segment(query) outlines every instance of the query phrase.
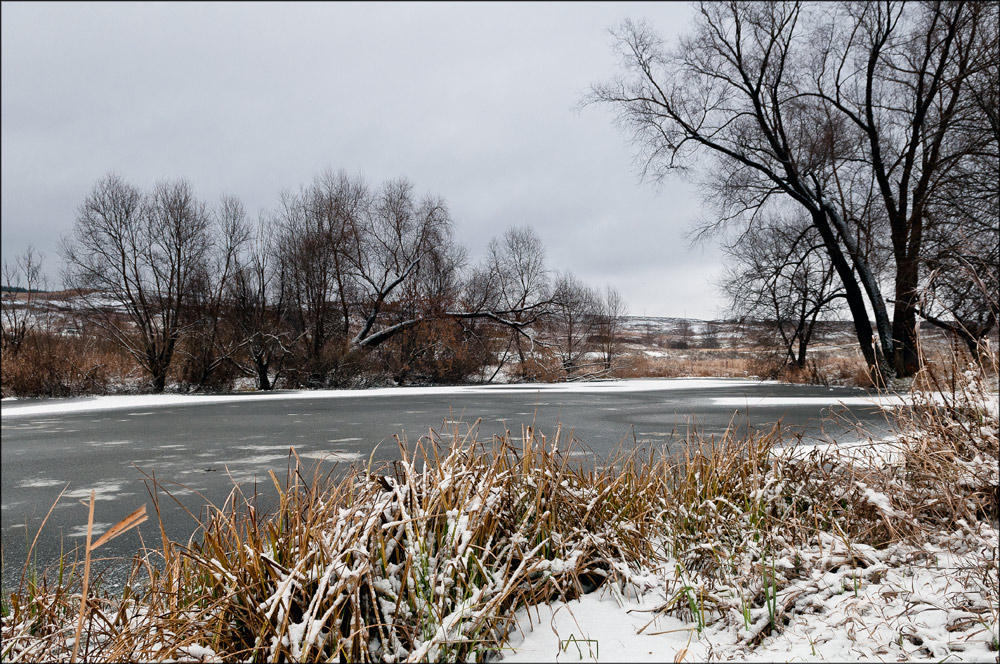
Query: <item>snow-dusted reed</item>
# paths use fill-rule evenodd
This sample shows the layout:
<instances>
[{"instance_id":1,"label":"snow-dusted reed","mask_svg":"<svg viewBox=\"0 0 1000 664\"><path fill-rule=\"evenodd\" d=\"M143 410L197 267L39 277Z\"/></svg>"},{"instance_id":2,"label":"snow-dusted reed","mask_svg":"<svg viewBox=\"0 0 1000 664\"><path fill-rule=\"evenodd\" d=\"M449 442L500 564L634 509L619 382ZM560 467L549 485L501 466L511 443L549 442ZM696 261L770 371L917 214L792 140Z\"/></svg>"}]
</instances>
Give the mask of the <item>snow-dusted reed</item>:
<instances>
[{"instance_id":1,"label":"snow-dusted reed","mask_svg":"<svg viewBox=\"0 0 1000 664\"><path fill-rule=\"evenodd\" d=\"M780 430L706 439L691 431L680 456L622 451L592 471L577 466L573 442L529 430L485 442L458 435L400 445L402 460L376 468L358 468L336 483L295 468L283 483L272 474L279 505L272 517L257 514L255 499L238 493L203 524L202 537L185 545L167 542L138 561L122 598L89 599L81 612L79 574L54 589L24 585L3 617L3 660L68 659L77 625L83 625L80 658L91 660L417 661L511 658L515 660L854 659L995 659L998 645L998 426L992 390L982 388L981 375L967 371L953 393L928 384L941 398L916 398L902 417L889 455L861 445L793 450L782 446Z\"/></svg>"}]
</instances>

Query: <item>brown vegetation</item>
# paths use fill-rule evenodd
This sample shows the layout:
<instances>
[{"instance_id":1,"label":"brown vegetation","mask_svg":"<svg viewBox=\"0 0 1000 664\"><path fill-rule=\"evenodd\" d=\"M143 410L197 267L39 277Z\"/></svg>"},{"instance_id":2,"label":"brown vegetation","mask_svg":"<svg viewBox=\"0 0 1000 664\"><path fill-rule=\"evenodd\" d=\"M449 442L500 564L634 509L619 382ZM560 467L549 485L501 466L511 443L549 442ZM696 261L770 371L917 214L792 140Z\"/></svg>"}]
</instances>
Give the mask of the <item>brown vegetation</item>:
<instances>
[{"instance_id":1,"label":"brown vegetation","mask_svg":"<svg viewBox=\"0 0 1000 664\"><path fill-rule=\"evenodd\" d=\"M3 396L38 397L56 397L136 391L139 381L138 371L131 358L124 354L117 345L99 337L85 336L65 336L55 332L34 331L29 333L17 354L6 352L0 356L0 392Z\"/></svg>"}]
</instances>

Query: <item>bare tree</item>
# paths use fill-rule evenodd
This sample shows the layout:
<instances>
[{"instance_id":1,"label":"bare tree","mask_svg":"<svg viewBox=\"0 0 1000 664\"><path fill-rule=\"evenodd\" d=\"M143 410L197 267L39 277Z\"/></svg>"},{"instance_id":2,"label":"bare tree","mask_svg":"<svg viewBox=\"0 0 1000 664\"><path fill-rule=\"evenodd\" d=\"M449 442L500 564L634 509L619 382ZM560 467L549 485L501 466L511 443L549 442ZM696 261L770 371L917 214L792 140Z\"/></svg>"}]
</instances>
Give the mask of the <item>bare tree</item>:
<instances>
[{"instance_id":1,"label":"bare tree","mask_svg":"<svg viewBox=\"0 0 1000 664\"><path fill-rule=\"evenodd\" d=\"M843 296L815 228L808 223L794 218L773 217L751 234L742 235L734 244L726 247L726 272L721 285L723 291L729 298L731 311L736 317L764 325L777 334L784 361L801 368L806 366L807 350L821 313L830 311L832 304Z\"/></svg>"},{"instance_id":2,"label":"bare tree","mask_svg":"<svg viewBox=\"0 0 1000 664\"><path fill-rule=\"evenodd\" d=\"M599 305L599 297L593 290L569 272L557 275L554 283L552 299L553 312L550 319L552 333L556 340L552 346L560 360L563 368L569 375L584 367L581 361L592 348L592 338L596 331Z\"/></svg>"},{"instance_id":3,"label":"bare tree","mask_svg":"<svg viewBox=\"0 0 1000 664\"><path fill-rule=\"evenodd\" d=\"M351 341L352 346L374 348L399 332L419 324L424 318L424 312L417 310L415 296L422 262L435 253L439 262L445 260L452 236L452 221L443 199L427 196L418 201L414 197L412 184L401 179L385 183L375 197L368 213L352 226L358 238L348 259L357 277L360 290L358 304L363 323ZM390 309L401 315L387 316ZM378 324L386 318L391 319L384 324Z\"/></svg>"},{"instance_id":4,"label":"bare tree","mask_svg":"<svg viewBox=\"0 0 1000 664\"><path fill-rule=\"evenodd\" d=\"M740 221L744 232L753 232L761 213L779 197L794 200L818 233L829 261L842 284L860 348L869 366L884 376L911 374L915 368L914 317L920 261L926 255L921 241L929 222L927 203L945 174L976 152L976 142L994 140L980 130L971 142L960 129L977 113L968 81L996 49L979 29L988 11L975 3L845 4L832 7L789 3L702 3L695 31L669 52L649 26L626 21L616 34L628 78L595 87L590 100L614 105L637 147L645 175L655 178L689 167L695 154L711 157L704 184L720 207L720 220L702 229L708 231ZM877 235L880 222L890 231L896 309L891 322L877 274L864 242ZM875 317L875 330L869 321L869 308Z\"/></svg>"},{"instance_id":5,"label":"bare tree","mask_svg":"<svg viewBox=\"0 0 1000 664\"><path fill-rule=\"evenodd\" d=\"M896 374L911 375L918 365L916 330L920 275L928 251L924 240L942 216L935 212L935 200L957 173L968 171L984 151L996 153L996 135L982 125L983 108L976 97L976 77L984 84L983 68L993 67L992 88L997 89L995 64L1000 55L996 32L997 10L993 3L871 3L866 5L842 4L824 27L829 40L822 50L822 69L815 74L816 93L830 114L839 113L847 127L865 146L863 163L876 184L881 210L888 227L894 267L892 336ZM990 169L995 190L998 172L995 161ZM854 168L837 164L842 172Z\"/></svg>"},{"instance_id":6,"label":"bare tree","mask_svg":"<svg viewBox=\"0 0 1000 664\"><path fill-rule=\"evenodd\" d=\"M481 339L482 320L522 333L535 320L536 275L529 272L527 290L521 297L507 297L497 285L510 276L491 266L471 278L465 273L466 251L454 242L453 223L443 198L416 195L412 183L402 179L390 181L373 190L362 179L326 171L298 194L283 194L279 246L295 333L303 342L311 367L311 382L324 381L334 359L374 354L400 380L417 359L441 350L441 344L425 345L419 329L431 324L441 340L454 338L451 333L440 335L450 325L463 337Z\"/></svg>"},{"instance_id":7,"label":"bare tree","mask_svg":"<svg viewBox=\"0 0 1000 664\"><path fill-rule=\"evenodd\" d=\"M701 348L708 349L715 349L720 347L719 332L719 325L713 320L705 320L701 337Z\"/></svg>"},{"instance_id":8,"label":"bare tree","mask_svg":"<svg viewBox=\"0 0 1000 664\"><path fill-rule=\"evenodd\" d=\"M595 335L604 363L604 370L608 372L612 371L615 359L621 351L623 329L627 312L627 304L617 289L610 285L606 285L597 302L597 308L595 324Z\"/></svg>"},{"instance_id":9,"label":"bare tree","mask_svg":"<svg viewBox=\"0 0 1000 664\"><path fill-rule=\"evenodd\" d=\"M148 196L116 174L109 174L98 181L79 209L73 232L62 241L61 250L65 263L65 282L81 296L88 317L109 332L111 336L149 375L153 392L162 392L178 340L184 332L185 307L193 285L206 260L211 243L210 216L205 205L196 199L190 184L183 180L158 183Z\"/></svg>"},{"instance_id":10,"label":"bare tree","mask_svg":"<svg viewBox=\"0 0 1000 664\"><path fill-rule=\"evenodd\" d=\"M677 320L675 338L669 343L669 347L675 349L687 349L691 347L691 340L694 335L690 321L685 317Z\"/></svg>"},{"instance_id":11,"label":"bare tree","mask_svg":"<svg viewBox=\"0 0 1000 664\"><path fill-rule=\"evenodd\" d=\"M491 240L486 256L470 283L470 292L477 295L470 298L468 310L501 312L514 325L507 325L505 345L493 377L503 368L513 349L523 367L528 359L528 354L537 341L525 331L548 312L551 302L550 286L544 245L535 231L528 226L512 226L505 230L502 236Z\"/></svg>"},{"instance_id":12,"label":"bare tree","mask_svg":"<svg viewBox=\"0 0 1000 664\"><path fill-rule=\"evenodd\" d=\"M42 272L43 256L35 251L34 247L30 245L25 251L15 256L13 262L3 261L2 277L5 288L0 299L2 307L2 324L0 328L3 352L13 355L17 355L29 332L33 330L38 313L35 306L39 290L44 287L44 276Z\"/></svg>"},{"instance_id":13,"label":"bare tree","mask_svg":"<svg viewBox=\"0 0 1000 664\"><path fill-rule=\"evenodd\" d=\"M465 256L463 249L454 244L451 218L442 199L429 196L417 199L412 184L404 180L389 181L374 192L361 178L325 171L298 195L284 194L282 210L281 257L288 279L290 310L298 336L305 344L312 382L324 382L336 363L381 347L383 343L443 315L454 304ZM393 349L380 351L385 358L394 353L410 355L415 351L413 335L404 335ZM405 361L390 360L389 364L406 365Z\"/></svg>"},{"instance_id":14,"label":"bare tree","mask_svg":"<svg viewBox=\"0 0 1000 664\"><path fill-rule=\"evenodd\" d=\"M981 46L986 52L985 58L970 54L973 61L967 83L970 95L961 119L953 122L956 138L946 147L949 152L959 151L963 158L952 160L950 168L938 178L927 194L926 215L934 219L922 238L929 257L925 262L918 314L930 323L955 335L964 342L973 356L983 360L981 342L995 327L1000 316L1000 215L1000 167L1000 55L997 51L1000 28L1000 7L994 3L980 3L971 9L982 14L976 26L982 37Z\"/></svg>"},{"instance_id":15,"label":"bare tree","mask_svg":"<svg viewBox=\"0 0 1000 664\"><path fill-rule=\"evenodd\" d=\"M192 280L188 304L185 308L185 325L188 330L186 341L179 346L178 352L184 356L186 380L196 388L204 388L223 365L232 358L241 341L224 328L229 319L225 311L230 305L225 299L227 286L237 266L237 257L243 247L249 242L250 232L242 202L234 196L224 195L213 215L213 242L204 262L199 266Z\"/></svg>"},{"instance_id":16,"label":"bare tree","mask_svg":"<svg viewBox=\"0 0 1000 664\"><path fill-rule=\"evenodd\" d=\"M964 342L973 358L980 360L984 358L982 342L995 328L1000 317L1000 280L997 245L983 245L964 253L957 252L938 257L934 262L923 291L919 309L920 316L932 324L951 333Z\"/></svg>"},{"instance_id":17,"label":"bare tree","mask_svg":"<svg viewBox=\"0 0 1000 664\"><path fill-rule=\"evenodd\" d=\"M450 230L438 238L422 260L414 279L409 279L400 286L400 292L388 322L412 320L421 320L420 324L406 329L392 340L395 355L393 372L401 381L411 369L425 378L434 381L450 381L463 380L472 368L471 358L480 356L465 349L466 342L477 332L473 320L449 315L461 308L464 274L467 263L467 249L456 243Z\"/></svg>"},{"instance_id":18,"label":"bare tree","mask_svg":"<svg viewBox=\"0 0 1000 664\"><path fill-rule=\"evenodd\" d=\"M328 214L337 208L332 204L324 204L327 192L317 182L313 186L297 195L283 194L280 215L281 232L279 243L282 268L286 278L282 286L287 289L287 299L295 305L289 309L296 335L304 349L304 356L311 382L322 382L329 368L325 355L328 342L336 342L346 337L349 318L345 312L347 300L341 288L344 276L338 273L339 240L343 237L342 220Z\"/></svg>"},{"instance_id":19,"label":"bare tree","mask_svg":"<svg viewBox=\"0 0 1000 664\"><path fill-rule=\"evenodd\" d=\"M283 287L285 276L275 242L275 225L270 217L262 214L247 243L237 252L233 274L226 287L227 312L240 347L239 351L230 356L237 368L245 375L255 378L258 389L266 391L272 389L281 375L286 358L292 355L295 338L288 323L289 289Z\"/></svg>"}]
</instances>

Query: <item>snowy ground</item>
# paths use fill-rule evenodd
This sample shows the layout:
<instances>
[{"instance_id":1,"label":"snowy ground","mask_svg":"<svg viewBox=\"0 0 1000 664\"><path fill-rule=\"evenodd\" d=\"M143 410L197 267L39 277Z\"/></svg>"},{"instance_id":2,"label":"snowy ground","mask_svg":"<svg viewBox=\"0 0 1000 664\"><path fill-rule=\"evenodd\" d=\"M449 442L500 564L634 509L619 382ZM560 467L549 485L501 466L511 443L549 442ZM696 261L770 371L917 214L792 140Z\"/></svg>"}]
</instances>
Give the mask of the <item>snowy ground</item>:
<instances>
[{"instance_id":1,"label":"snowy ground","mask_svg":"<svg viewBox=\"0 0 1000 664\"><path fill-rule=\"evenodd\" d=\"M779 591L776 605L787 606L788 624L752 649L745 645L747 634L742 620L710 623L699 633L696 624L656 614L664 603L668 571L655 575L657 586L637 596L622 597L599 591L572 602L558 602L516 614L523 635L515 632L506 662L651 662L729 660L752 661L997 661L997 606L983 607L984 597L974 589L965 570L981 562L983 556L996 556L997 530L989 528L972 537L969 533L955 534L923 549L896 545L882 551L865 548L868 565L863 569L837 563L846 551L832 537L802 555L829 561L808 576ZM768 622L766 615L751 616L751 631Z\"/></svg>"},{"instance_id":2,"label":"snowy ground","mask_svg":"<svg viewBox=\"0 0 1000 664\"><path fill-rule=\"evenodd\" d=\"M824 533L808 547L798 549L798 561L777 560L778 567L802 566L807 572L778 591L774 603L779 629L765 632L771 621L764 609L750 607L745 614L709 617L701 623L681 620L662 613L677 573L673 564L648 572L649 585L625 596L616 588L606 588L571 602L557 602L517 612L517 628L503 660L513 662L542 661L550 662L611 661L647 662L712 661L945 661L1000 662L998 625L997 574L1000 539L996 523L957 521L952 532L933 535L922 547L900 542L880 551ZM892 464L898 462L901 449L894 437L881 441L827 447L829 451L863 463ZM974 399L995 417L999 407L996 394L980 394ZM890 518L893 512L886 496L869 491L868 499ZM810 447L776 449L775 454L794 455L808 454Z\"/></svg>"}]
</instances>

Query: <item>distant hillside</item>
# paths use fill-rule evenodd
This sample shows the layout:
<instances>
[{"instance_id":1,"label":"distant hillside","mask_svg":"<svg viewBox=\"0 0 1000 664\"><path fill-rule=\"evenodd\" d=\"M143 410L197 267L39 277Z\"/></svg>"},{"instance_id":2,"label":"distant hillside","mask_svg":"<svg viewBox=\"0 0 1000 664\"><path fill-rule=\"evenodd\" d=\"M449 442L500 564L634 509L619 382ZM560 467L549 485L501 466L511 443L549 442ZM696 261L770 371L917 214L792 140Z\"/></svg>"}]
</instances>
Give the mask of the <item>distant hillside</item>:
<instances>
[{"instance_id":1,"label":"distant hillside","mask_svg":"<svg viewBox=\"0 0 1000 664\"><path fill-rule=\"evenodd\" d=\"M0 291L7 292L22 293L27 292L46 293L50 291L34 289L36 290L30 291L22 287L5 285L0 285Z\"/></svg>"}]
</instances>

